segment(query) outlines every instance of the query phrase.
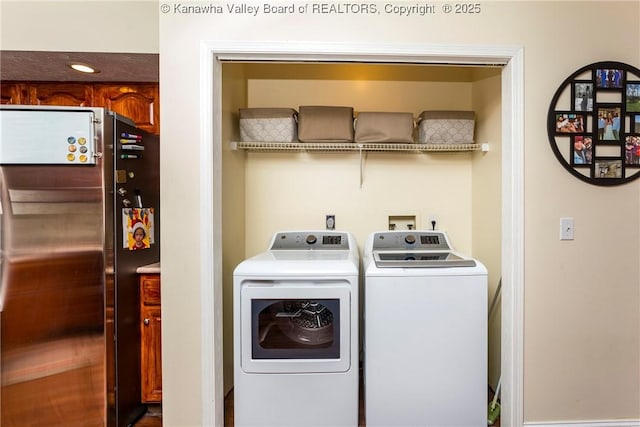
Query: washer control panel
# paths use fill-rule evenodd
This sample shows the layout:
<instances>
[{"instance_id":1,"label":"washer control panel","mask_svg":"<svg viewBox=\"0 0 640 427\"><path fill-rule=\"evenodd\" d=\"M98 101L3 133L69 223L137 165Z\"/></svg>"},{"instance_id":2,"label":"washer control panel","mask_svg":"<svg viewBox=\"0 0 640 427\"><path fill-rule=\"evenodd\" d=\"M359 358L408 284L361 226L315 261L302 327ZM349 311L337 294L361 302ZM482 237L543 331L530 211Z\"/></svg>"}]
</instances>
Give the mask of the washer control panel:
<instances>
[{"instance_id":1,"label":"washer control panel","mask_svg":"<svg viewBox=\"0 0 640 427\"><path fill-rule=\"evenodd\" d=\"M460 256L454 253L444 232L432 231L405 230L374 233L372 244L372 253L375 264L378 268L431 268L454 267L475 267L477 263L473 259Z\"/></svg>"},{"instance_id":2,"label":"washer control panel","mask_svg":"<svg viewBox=\"0 0 640 427\"><path fill-rule=\"evenodd\" d=\"M311 231L309 232L285 232L277 233L274 238L270 250L349 250L349 240L346 233L321 231Z\"/></svg>"}]
</instances>

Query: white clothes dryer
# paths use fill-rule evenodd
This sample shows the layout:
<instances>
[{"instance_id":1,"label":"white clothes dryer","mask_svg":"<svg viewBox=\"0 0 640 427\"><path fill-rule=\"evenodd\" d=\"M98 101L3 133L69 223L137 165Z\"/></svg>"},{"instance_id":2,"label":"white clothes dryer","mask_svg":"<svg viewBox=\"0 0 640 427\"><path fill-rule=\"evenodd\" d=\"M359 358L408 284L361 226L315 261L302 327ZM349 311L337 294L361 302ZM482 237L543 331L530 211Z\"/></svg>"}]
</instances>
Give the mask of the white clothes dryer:
<instances>
[{"instance_id":1,"label":"white clothes dryer","mask_svg":"<svg viewBox=\"0 0 640 427\"><path fill-rule=\"evenodd\" d=\"M267 251L239 263L234 272L234 426L358 426L358 302L359 254L355 239L350 233L331 231L291 231L275 233Z\"/></svg>"},{"instance_id":2,"label":"white clothes dryer","mask_svg":"<svg viewBox=\"0 0 640 427\"><path fill-rule=\"evenodd\" d=\"M387 231L370 234L366 242L363 255L364 283L364 390L366 426L451 426L478 427L487 425L487 270L479 261L454 252L444 231Z\"/></svg>"}]
</instances>

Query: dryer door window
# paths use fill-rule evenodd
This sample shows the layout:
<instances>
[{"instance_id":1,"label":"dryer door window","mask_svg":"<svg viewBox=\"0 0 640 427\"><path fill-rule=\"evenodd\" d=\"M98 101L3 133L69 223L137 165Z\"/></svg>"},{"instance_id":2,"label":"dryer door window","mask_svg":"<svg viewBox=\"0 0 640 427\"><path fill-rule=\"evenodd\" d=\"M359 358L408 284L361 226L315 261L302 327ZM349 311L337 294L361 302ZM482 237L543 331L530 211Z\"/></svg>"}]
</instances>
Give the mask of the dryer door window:
<instances>
[{"instance_id":1,"label":"dryer door window","mask_svg":"<svg viewBox=\"0 0 640 427\"><path fill-rule=\"evenodd\" d=\"M278 300L264 299L254 299L252 303L252 358L257 359L337 359L340 355L340 301L336 299L307 300L301 299L282 299Z\"/></svg>"},{"instance_id":2,"label":"dryer door window","mask_svg":"<svg viewBox=\"0 0 640 427\"><path fill-rule=\"evenodd\" d=\"M350 281L337 279L333 280L284 281L280 280L246 280L241 283L239 291L240 308L236 315L239 321L240 341L239 351L242 371L254 373L345 372L351 368L351 328L356 325L354 319L356 312L351 309Z\"/></svg>"}]
</instances>

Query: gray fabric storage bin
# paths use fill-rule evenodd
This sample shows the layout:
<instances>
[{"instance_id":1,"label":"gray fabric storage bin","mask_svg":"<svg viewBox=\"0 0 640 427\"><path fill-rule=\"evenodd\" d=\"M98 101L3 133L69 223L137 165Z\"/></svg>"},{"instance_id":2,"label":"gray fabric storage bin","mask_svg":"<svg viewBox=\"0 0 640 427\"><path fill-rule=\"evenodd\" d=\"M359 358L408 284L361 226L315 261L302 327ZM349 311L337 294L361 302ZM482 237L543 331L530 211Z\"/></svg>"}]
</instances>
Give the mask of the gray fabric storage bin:
<instances>
[{"instance_id":1,"label":"gray fabric storage bin","mask_svg":"<svg viewBox=\"0 0 640 427\"><path fill-rule=\"evenodd\" d=\"M240 128L240 139L244 142L297 142L297 110L290 108L244 108L239 110L240 118L239 122Z\"/></svg>"},{"instance_id":2,"label":"gray fabric storage bin","mask_svg":"<svg viewBox=\"0 0 640 427\"><path fill-rule=\"evenodd\" d=\"M446 144L474 144L475 115L474 111L423 111L418 118L418 142L423 143Z\"/></svg>"}]
</instances>

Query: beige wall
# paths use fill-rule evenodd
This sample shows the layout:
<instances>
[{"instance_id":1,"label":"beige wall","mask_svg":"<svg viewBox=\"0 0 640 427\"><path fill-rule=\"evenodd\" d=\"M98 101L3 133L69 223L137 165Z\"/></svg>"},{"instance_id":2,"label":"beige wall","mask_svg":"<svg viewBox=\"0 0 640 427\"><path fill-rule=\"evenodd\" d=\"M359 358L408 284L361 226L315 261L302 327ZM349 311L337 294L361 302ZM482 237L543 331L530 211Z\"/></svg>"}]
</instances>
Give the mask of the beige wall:
<instances>
[{"instance_id":1,"label":"beige wall","mask_svg":"<svg viewBox=\"0 0 640 427\"><path fill-rule=\"evenodd\" d=\"M483 72L478 71L472 87L473 110L481 114L482 120L478 120L476 131L477 141L489 143L489 151L473 157L472 178L472 233L473 239L471 253L485 264L489 273L489 305L496 294L501 275L501 208L502 204L501 185L501 160L502 152L501 129L502 125L501 118L501 75L485 75L490 69ZM489 318L489 376L489 384L495 389L501 372L500 365L501 318L500 311L501 294L498 293L495 306Z\"/></svg>"},{"instance_id":2,"label":"beige wall","mask_svg":"<svg viewBox=\"0 0 640 427\"><path fill-rule=\"evenodd\" d=\"M159 53L158 22L158 9L154 0L116 0L106 1L88 0L46 1L0 0L0 49L47 51Z\"/></svg>"},{"instance_id":3,"label":"beige wall","mask_svg":"<svg viewBox=\"0 0 640 427\"><path fill-rule=\"evenodd\" d=\"M361 249L369 233L387 228L389 214L411 214L417 216L418 227L426 229L430 215L439 217L439 228L448 230L458 249L469 253L471 249L471 153L431 153L420 155L377 153L365 153L363 181L360 187L360 162L358 153L250 153L247 157L247 185L246 204L247 255L252 255L265 249L266 243L276 230L287 229L324 228L324 214L335 214L337 227L354 233ZM354 107L355 111L405 111L418 115L422 110L435 109L471 110L471 82L439 82L348 80L255 80L249 81L248 107L285 106L296 108L301 105L345 105ZM456 192L455 204L451 200L451 193ZM345 73L350 76L353 72L347 69Z\"/></svg>"},{"instance_id":4,"label":"beige wall","mask_svg":"<svg viewBox=\"0 0 640 427\"><path fill-rule=\"evenodd\" d=\"M233 385L233 284L232 272L237 265L245 256L245 213L246 185L245 158L240 152L231 150L228 144L223 144L222 149L223 158L222 185L222 201L223 215L222 219L223 241L223 293L224 362L224 387L225 395ZM225 66L223 79L225 83L223 89L222 99L223 103L223 141L239 141L238 116L237 108L246 104L247 94L247 84L245 74L245 68L243 64L231 64Z\"/></svg>"},{"instance_id":5,"label":"beige wall","mask_svg":"<svg viewBox=\"0 0 640 427\"><path fill-rule=\"evenodd\" d=\"M74 16L80 3L60 3L44 9L32 2L1 2L0 48L7 49L153 52L157 42L154 26L159 15L162 123L163 277L164 412L166 426L200 426L202 417L201 315L199 221L201 167L198 161L203 119L200 114L200 40L235 41L267 41L352 42L407 44L515 45L524 47L525 176L525 263L524 408L526 421L640 419L640 366L640 286L640 231L636 225L640 214L640 192L637 181L618 187L594 187L575 179L558 164L547 143L546 116L551 97L562 81L579 67L602 60L620 61L639 67L640 5L637 1L602 2L582 1L560 2L482 2L482 13L470 17L452 14L410 18L386 15L324 15L264 16L158 13L156 2L145 2L144 11L118 3L102 15L130 23L114 35L105 24L90 23L93 33L106 36L87 39L69 31L53 30L51 21ZM558 223L560 216L574 216L576 240L559 242ZM79 20L86 23L93 14L91 8ZM20 25L25 16L34 25Z\"/></svg>"}]
</instances>

